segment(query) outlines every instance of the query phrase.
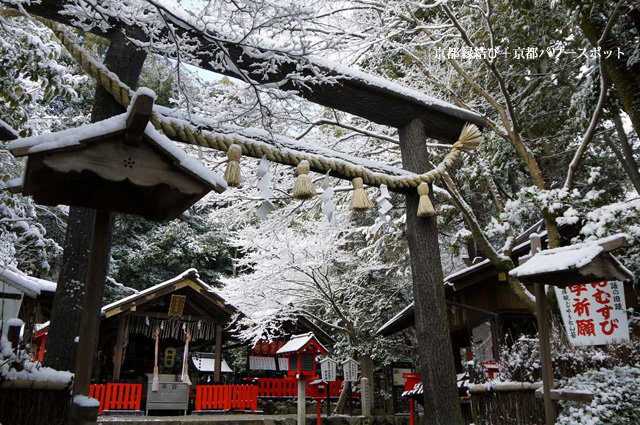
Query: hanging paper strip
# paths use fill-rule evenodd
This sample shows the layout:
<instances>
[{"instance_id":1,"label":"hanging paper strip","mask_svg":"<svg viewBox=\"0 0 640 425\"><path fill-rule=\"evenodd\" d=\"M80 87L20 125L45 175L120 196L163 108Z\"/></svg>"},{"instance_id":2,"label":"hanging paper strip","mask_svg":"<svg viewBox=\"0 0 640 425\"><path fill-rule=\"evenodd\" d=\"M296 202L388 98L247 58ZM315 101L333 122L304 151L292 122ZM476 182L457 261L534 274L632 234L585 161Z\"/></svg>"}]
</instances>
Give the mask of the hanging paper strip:
<instances>
[{"instance_id":1,"label":"hanging paper strip","mask_svg":"<svg viewBox=\"0 0 640 425\"><path fill-rule=\"evenodd\" d=\"M271 185L273 177L269 170L269 162L265 155L261 160L258 168L257 175L259 178L258 187L260 191L258 196L264 200L262 204L256 212L256 214L260 220L265 219L268 214L275 208L273 204L270 200L273 192Z\"/></svg>"},{"instance_id":2,"label":"hanging paper strip","mask_svg":"<svg viewBox=\"0 0 640 425\"><path fill-rule=\"evenodd\" d=\"M185 331L189 332L191 341L204 340L213 340L215 337L215 324L208 322L191 322L174 318L165 320L139 316L132 316L130 320L129 332L142 334L150 338L154 336L155 329L160 328L160 338L171 338L180 340L184 339Z\"/></svg>"},{"instance_id":3,"label":"hanging paper strip","mask_svg":"<svg viewBox=\"0 0 640 425\"><path fill-rule=\"evenodd\" d=\"M389 193L386 185L380 184L380 190L381 194L376 200L379 206L378 213L383 223L387 223L387 214L392 208L392 204L388 201L391 197Z\"/></svg>"},{"instance_id":4,"label":"hanging paper strip","mask_svg":"<svg viewBox=\"0 0 640 425\"><path fill-rule=\"evenodd\" d=\"M322 184L323 192L320 198L323 204L322 210L325 215L330 223L334 224L335 222L334 211L335 213L335 205L332 199L334 194L334 190L329 186L329 173L328 171Z\"/></svg>"}]
</instances>

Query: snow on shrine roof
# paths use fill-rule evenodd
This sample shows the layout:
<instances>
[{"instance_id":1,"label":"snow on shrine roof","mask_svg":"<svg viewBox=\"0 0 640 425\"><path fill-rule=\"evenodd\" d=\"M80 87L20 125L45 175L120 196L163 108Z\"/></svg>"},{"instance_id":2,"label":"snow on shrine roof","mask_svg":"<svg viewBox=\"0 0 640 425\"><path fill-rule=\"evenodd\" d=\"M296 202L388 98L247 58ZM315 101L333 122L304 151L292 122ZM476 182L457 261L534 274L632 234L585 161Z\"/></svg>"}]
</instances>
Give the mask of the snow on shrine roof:
<instances>
[{"instance_id":1,"label":"snow on shrine roof","mask_svg":"<svg viewBox=\"0 0 640 425\"><path fill-rule=\"evenodd\" d=\"M394 327L401 321L409 316L414 314L414 302L412 302L389 320L376 331L376 335L380 335L385 334L388 328Z\"/></svg>"},{"instance_id":2,"label":"snow on shrine roof","mask_svg":"<svg viewBox=\"0 0 640 425\"><path fill-rule=\"evenodd\" d=\"M163 288L184 280L189 279L201 286L208 292L223 301L225 305L236 311L238 311L235 307L229 304L220 297L212 286L209 285L200 279L198 272L195 268L189 268L179 275L166 281L145 289L135 294L130 295L107 305L103 306L101 310L104 313L115 308L137 299L143 299L148 295Z\"/></svg>"},{"instance_id":3,"label":"snow on shrine roof","mask_svg":"<svg viewBox=\"0 0 640 425\"><path fill-rule=\"evenodd\" d=\"M41 292L55 292L57 283L29 276L18 269L10 266L5 268L0 269L0 281L6 282L8 284L23 292L29 297L34 298L41 294Z\"/></svg>"},{"instance_id":4,"label":"snow on shrine roof","mask_svg":"<svg viewBox=\"0 0 640 425\"><path fill-rule=\"evenodd\" d=\"M514 269L508 273L512 276L521 278L524 277L547 273L568 271L582 268L588 265L597 257L603 253L607 252L604 246L606 244L622 238L628 239L628 235L618 234L602 239L576 244L569 246L546 250L539 252L533 256L525 263ZM631 272L619 263L616 259L612 257L623 269L631 275Z\"/></svg>"},{"instance_id":5,"label":"snow on shrine roof","mask_svg":"<svg viewBox=\"0 0 640 425\"><path fill-rule=\"evenodd\" d=\"M319 346L321 348L326 352L328 351L318 340L312 332L310 332L305 334L295 335L283 346L275 353L278 355L296 352L300 350L311 341L315 341Z\"/></svg>"},{"instance_id":6,"label":"snow on shrine roof","mask_svg":"<svg viewBox=\"0 0 640 425\"><path fill-rule=\"evenodd\" d=\"M82 148L87 140L108 134L125 130L129 111L122 114L97 122L52 133L46 133L39 135L15 140L9 143L8 148L16 155L23 155L25 150L27 155L37 153L53 152L65 149ZM212 186L223 190L228 188L226 181L218 174L208 169L196 159L185 152L167 137L159 132L151 125L147 124L144 134L156 144L162 151L176 159L180 166L195 177ZM141 88L134 96L134 99L141 91L146 94L145 88Z\"/></svg>"}]
</instances>

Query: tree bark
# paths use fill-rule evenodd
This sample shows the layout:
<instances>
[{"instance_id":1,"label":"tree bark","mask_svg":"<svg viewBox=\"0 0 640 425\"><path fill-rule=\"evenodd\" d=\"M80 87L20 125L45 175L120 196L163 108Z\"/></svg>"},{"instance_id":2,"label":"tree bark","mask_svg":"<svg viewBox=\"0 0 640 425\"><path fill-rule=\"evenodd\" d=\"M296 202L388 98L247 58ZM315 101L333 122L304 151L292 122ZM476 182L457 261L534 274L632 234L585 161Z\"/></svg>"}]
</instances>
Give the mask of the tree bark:
<instances>
[{"instance_id":1,"label":"tree bark","mask_svg":"<svg viewBox=\"0 0 640 425\"><path fill-rule=\"evenodd\" d=\"M437 220L436 216L423 218L417 216L419 197L416 191L406 195L406 235L409 247L412 272L415 310L415 325L421 366L420 370L424 387L425 422L434 425L457 425L462 423L462 419L455 372L454 360L450 336L438 240ZM414 120L406 126L399 129L400 143L403 166L406 170L418 173L426 172L428 161L428 155L425 142L426 132L422 122ZM433 199L433 189L429 193Z\"/></svg>"},{"instance_id":2,"label":"tree bark","mask_svg":"<svg viewBox=\"0 0 640 425\"><path fill-rule=\"evenodd\" d=\"M373 411L374 405L374 369L373 362L372 358L368 355L364 355L360 357L361 377L368 379L369 385L369 404Z\"/></svg>"},{"instance_id":3,"label":"tree bark","mask_svg":"<svg viewBox=\"0 0 640 425\"><path fill-rule=\"evenodd\" d=\"M84 208L72 207L70 209L64 247L63 260L52 310L50 327L45 356L45 364L58 370L74 370L74 340L79 334L86 277L88 257L95 214L94 210ZM133 44L129 43L123 34L116 32L112 39L104 61L105 65L130 87L136 87L147 53L137 49ZM97 84L91 120L95 122L123 113L125 109L101 86ZM114 225L112 216L110 226ZM106 279L107 270L103 272Z\"/></svg>"}]
</instances>

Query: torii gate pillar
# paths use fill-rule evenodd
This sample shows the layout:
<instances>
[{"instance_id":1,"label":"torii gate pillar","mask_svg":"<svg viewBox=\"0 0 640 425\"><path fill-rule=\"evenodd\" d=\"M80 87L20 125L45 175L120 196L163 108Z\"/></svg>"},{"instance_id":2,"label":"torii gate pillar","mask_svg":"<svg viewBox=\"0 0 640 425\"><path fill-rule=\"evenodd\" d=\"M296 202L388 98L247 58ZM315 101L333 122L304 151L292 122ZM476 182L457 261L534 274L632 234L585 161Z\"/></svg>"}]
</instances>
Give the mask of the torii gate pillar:
<instances>
[{"instance_id":1,"label":"torii gate pillar","mask_svg":"<svg viewBox=\"0 0 640 425\"><path fill-rule=\"evenodd\" d=\"M438 240L437 217L417 217L419 198L417 190L406 194L406 235L408 242L413 280L413 287L415 311L415 325L417 336L423 383L425 423L437 425L457 425L463 423L456 381L454 360L449 329ZM426 130L422 121L415 119L399 130L400 144L403 168L409 171L420 174L428 171L428 154L426 144ZM433 189L429 195L433 198Z\"/></svg>"}]
</instances>

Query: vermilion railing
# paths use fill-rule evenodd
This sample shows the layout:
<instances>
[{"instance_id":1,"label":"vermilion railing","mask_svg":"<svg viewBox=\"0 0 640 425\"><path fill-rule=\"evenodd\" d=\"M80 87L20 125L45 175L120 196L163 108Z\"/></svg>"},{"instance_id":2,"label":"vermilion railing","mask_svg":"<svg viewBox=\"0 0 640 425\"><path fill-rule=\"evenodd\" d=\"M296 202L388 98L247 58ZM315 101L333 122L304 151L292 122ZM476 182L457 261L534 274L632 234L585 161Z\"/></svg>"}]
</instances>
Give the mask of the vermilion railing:
<instances>
[{"instance_id":1,"label":"vermilion railing","mask_svg":"<svg viewBox=\"0 0 640 425\"><path fill-rule=\"evenodd\" d=\"M106 410L140 410L141 404L142 388L142 384L107 383L109 384L91 385L89 396L96 399L100 402L99 414Z\"/></svg>"},{"instance_id":2,"label":"vermilion railing","mask_svg":"<svg viewBox=\"0 0 640 425\"><path fill-rule=\"evenodd\" d=\"M244 410L257 411L258 388L254 385L198 385L196 389L196 411L215 410Z\"/></svg>"},{"instance_id":3,"label":"vermilion railing","mask_svg":"<svg viewBox=\"0 0 640 425\"><path fill-rule=\"evenodd\" d=\"M289 377L285 378L254 378L256 379L246 378L249 380L257 381L258 397L277 397L290 398L297 397L297 380L294 378ZM339 397L342 390L343 381L341 380L330 382L330 397L335 398ZM312 380L307 380L305 391L308 396L310 393L309 385Z\"/></svg>"}]
</instances>

